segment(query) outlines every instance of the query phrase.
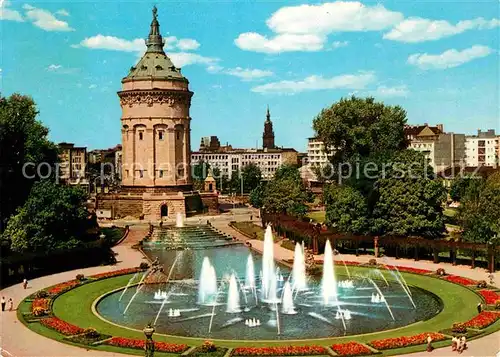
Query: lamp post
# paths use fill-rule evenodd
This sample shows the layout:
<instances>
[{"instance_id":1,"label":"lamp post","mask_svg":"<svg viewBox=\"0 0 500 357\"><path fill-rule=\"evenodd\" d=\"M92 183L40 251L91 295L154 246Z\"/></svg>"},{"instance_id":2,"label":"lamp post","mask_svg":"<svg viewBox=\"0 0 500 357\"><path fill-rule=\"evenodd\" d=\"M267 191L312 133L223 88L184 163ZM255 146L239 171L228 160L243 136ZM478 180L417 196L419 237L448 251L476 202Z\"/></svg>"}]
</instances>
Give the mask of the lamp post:
<instances>
[{"instance_id":1,"label":"lamp post","mask_svg":"<svg viewBox=\"0 0 500 357\"><path fill-rule=\"evenodd\" d=\"M153 334L155 331L154 327L149 323L148 324L143 330L145 337L146 335L145 350L145 357L154 357L154 350L155 352L154 342L152 338Z\"/></svg>"}]
</instances>

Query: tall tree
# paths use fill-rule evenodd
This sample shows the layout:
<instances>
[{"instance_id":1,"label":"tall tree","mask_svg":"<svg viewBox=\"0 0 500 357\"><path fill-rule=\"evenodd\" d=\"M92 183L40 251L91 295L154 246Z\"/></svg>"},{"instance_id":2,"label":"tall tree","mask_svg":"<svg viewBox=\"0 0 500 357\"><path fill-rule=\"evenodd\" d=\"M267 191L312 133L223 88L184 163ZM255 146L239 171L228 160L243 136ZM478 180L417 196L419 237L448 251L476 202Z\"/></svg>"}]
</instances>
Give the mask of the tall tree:
<instances>
[{"instance_id":1,"label":"tall tree","mask_svg":"<svg viewBox=\"0 0 500 357\"><path fill-rule=\"evenodd\" d=\"M242 168L243 189L245 193L249 193L259 185L262 179L261 169L254 163L251 163Z\"/></svg>"},{"instance_id":2,"label":"tall tree","mask_svg":"<svg viewBox=\"0 0 500 357\"><path fill-rule=\"evenodd\" d=\"M427 160L422 153L412 150L404 150L394 155L393 159L385 165L384 173L375 181L375 192L378 196L372 212L372 225L374 234L384 234L406 236L420 236L428 238L440 237L444 231L443 202L446 196L446 192L441 181L434 179L433 169L428 165Z\"/></svg>"},{"instance_id":3,"label":"tall tree","mask_svg":"<svg viewBox=\"0 0 500 357\"><path fill-rule=\"evenodd\" d=\"M495 235L500 237L500 172L496 172L489 177L483 185L478 186L477 183L470 186L464 198L462 199L458 217L463 229L462 238L466 241L480 243L486 243L491 241Z\"/></svg>"},{"instance_id":4,"label":"tall tree","mask_svg":"<svg viewBox=\"0 0 500 357\"><path fill-rule=\"evenodd\" d=\"M389 106L376 101L372 98L358 98L354 96L350 98L343 98L329 108L323 109L319 115L313 120L313 127L317 135L324 143L326 147L334 148L332 161L336 166L341 163L349 162L356 157L367 157L385 153L390 153L406 148L406 141L404 133L404 126L407 120L405 111L400 106Z\"/></svg>"},{"instance_id":5,"label":"tall tree","mask_svg":"<svg viewBox=\"0 0 500 357\"><path fill-rule=\"evenodd\" d=\"M352 187L344 186L330 185L324 189L324 199L327 206L326 215L326 224L335 228L342 232L357 234L364 234L368 231L369 221L369 214L367 205L365 199L361 193Z\"/></svg>"},{"instance_id":6,"label":"tall tree","mask_svg":"<svg viewBox=\"0 0 500 357\"><path fill-rule=\"evenodd\" d=\"M85 192L79 188L61 185L45 180L35 183L24 205L20 207L15 215L10 219L6 229L3 233L2 240L11 240L11 250L19 252L26 252L49 253L54 250L71 248L77 246L91 237L88 230L94 229L93 223L85 206L87 196Z\"/></svg>"},{"instance_id":7,"label":"tall tree","mask_svg":"<svg viewBox=\"0 0 500 357\"><path fill-rule=\"evenodd\" d=\"M58 159L57 147L48 140L48 129L41 122L36 119L38 112L34 101L30 97L14 94L9 97L0 97L0 232L4 229L7 221L17 208L23 204L27 198L32 186L41 176L46 177L51 174L56 175L55 164Z\"/></svg>"},{"instance_id":8,"label":"tall tree","mask_svg":"<svg viewBox=\"0 0 500 357\"><path fill-rule=\"evenodd\" d=\"M297 167L284 165L277 170L273 179L266 184L262 200L262 207L266 212L275 213L285 213L294 216L301 217L306 214L308 208L306 203L312 201L312 195L306 188L300 177L300 173Z\"/></svg>"}]
</instances>

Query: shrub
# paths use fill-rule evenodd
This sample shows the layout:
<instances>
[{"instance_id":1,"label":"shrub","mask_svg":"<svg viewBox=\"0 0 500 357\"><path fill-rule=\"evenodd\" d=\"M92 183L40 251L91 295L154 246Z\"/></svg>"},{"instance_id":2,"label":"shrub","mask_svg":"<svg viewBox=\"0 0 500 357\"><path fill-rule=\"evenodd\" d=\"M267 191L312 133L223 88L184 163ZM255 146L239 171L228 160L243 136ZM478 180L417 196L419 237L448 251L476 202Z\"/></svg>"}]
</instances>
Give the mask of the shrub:
<instances>
[{"instance_id":1,"label":"shrub","mask_svg":"<svg viewBox=\"0 0 500 357\"><path fill-rule=\"evenodd\" d=\"M374 266L378 264L377 263L376 259L372 259L374 258L370 259L368 262L368 265Z\"/></svg>"},{"instance_id":2,"label":"shrub","mask_svg":"<svg viewBox=\"0 0 500 357\"><path fill-rule=\"evenodd\" d=\"M445 269L441 268L439 268L436 270L436 274L440 276L442 276L446 275Z\"/></svg>"},{"instance_id":3,"label":"shrub","mask_svg":"<svg viewBox=\"0 0 500 357\"><path fill-rule=\"evenodd\" d=\"M214 352L217 350L216 345L211 341L207 341L209 340L205 341L204 342L201 347L201 351L205 353Z\"/></svg>"},{"instance_id":4,"label":"shrub","mask_svg":"<svg viewBox=\"0 0 500 357\"><path fill-rule=\"evenodd\" d=\"M76 280L81 282L82 281L86 280L85 279L85 276L82 274L77 274L76 276Z\"/></svg>"},{"instance_id":5,"label":"shrub","mask_svg":"<svg viewBox=\"0 0 500 357\"><path fill-rule=\"evenodd\" d=\"M457 333L458 333L462 334L467 332L467 330L466 326L462 323L454 323L452 326L452 332Z\"/></svg>"},{"instance_id":6,"label":"shrub","mask_svg":"<svg viewBox=\"0 0 500 357\"><path fill-rule=\"evenodd\" d=\"M98 338L100 335L98 331L96 329L92 328L88 328L84 330L83 334L88 338Z\"/></svg>"},{"instance_id":7,"label":"shrub","mask_svg":"<svg viewBox=\"0 0 500 357\"><path fill-rule=\"evenodd\" d=\"M145 262L141 262L139 266L139 269L143 270L147 270L149 268L149 264Z\"/></svg>"},{"instance_id":8,"label":"shrub","mask_svg":"<svg viewBox=\"0 0 500 357\"><path fill-rule=\"evenodd\" d=\"M478 282L477 285L478 288L486 288L487 286L487 285L486 281L482 280Z\"/></svg>"},{"instance_id":9,"label":"shrub","mask_svg":"<svg viewBox=\"0 0 500 357\"><path fill-rule=\"evenodd\" d=\"M35 293L35 297L36 299L40 299L47 298L49 294L45 290L41 290Z\"/></svg>"}]
</instances>

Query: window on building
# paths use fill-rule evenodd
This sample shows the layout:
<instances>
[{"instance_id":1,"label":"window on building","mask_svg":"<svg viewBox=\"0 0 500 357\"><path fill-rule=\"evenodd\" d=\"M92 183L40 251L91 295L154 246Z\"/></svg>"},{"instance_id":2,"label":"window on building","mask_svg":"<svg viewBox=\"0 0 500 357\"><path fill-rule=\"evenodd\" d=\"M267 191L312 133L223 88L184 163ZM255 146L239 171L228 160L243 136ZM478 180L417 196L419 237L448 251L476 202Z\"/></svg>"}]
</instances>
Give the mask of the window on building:
<instances>
[{"instance_id":1,"label":"window on building","mask_svg":"<svg viewBox=\"0 0 500 357\"><path fill-rule=\"evenodd\" d=\"M162 178L163 176L163 170L159 170L159 177Z\"/></svg>"},{"instance_id":2,"label":"window on building","mask_svg":"<svg viewBox=\"0 0 500 357\"><path fill-rule=\"evenodd\" d=\"M139 140L143 140L143 133L141 130L139 133Z\"/></svg>"},{"instance_id":3,"label":"window on building","mask_svg":"<svg viewBox=\"0 0 500 357\"><path fill-rule=\"evenodd\" d=\"M144 174L143 170L139 170L139 177L142 178L143 178Z\"/></svg>"},{"instance_id":4,"label":"window on building","mask_svg":"<svg viewBox=\"0 0 500 357\"><path fill-rule=\"evenodd\" d=\"M176 137L178 141L180 138L180 134L178 130L176 133Z\"/></svg>"},{"instance_id":5,"label":"window on building","mask_svg":"<svg viewBox=\"0 0 500 357\"><path fill-rule=\"evenodd\" d=\"M129 170L125 170L125 175L128 179L129 175Z\"/></svg>"},{"instance_id":6,"label":"window on building","mask_svg":"<svg viewBox=\"0 0 500 357\"><path fill-rule=\"evenodd\" d=\"M163 131L159 131L158 134L159 140L163 140L164 138L164 133Z\"/></svg>"}]
</instances>

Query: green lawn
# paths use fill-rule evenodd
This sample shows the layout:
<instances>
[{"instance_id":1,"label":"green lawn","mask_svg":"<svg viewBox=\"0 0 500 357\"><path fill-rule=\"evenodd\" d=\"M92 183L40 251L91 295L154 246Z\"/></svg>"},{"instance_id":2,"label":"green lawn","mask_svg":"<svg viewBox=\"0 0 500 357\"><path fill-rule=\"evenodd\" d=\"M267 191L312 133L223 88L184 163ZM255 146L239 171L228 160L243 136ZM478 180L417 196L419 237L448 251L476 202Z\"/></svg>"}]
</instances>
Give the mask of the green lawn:
<instances>
[{"instance_id":1,"label":"green lawn","mask_svg":"<svg viewBox=\"0 0 500 357\"><path fill-rule=\"evenodd\" d=\"M105 227L100 229L103 234L104 234L106 238L105 239L113 244L113 245L120 240L123 236L125 232L125 228L119 227Z\"/></svg>"},{"instance_id":2,"label":"green lawn","mask_svg":"<svg viewBox=\"0 0 500 357\"><path fill-rule=\"evenodd\" d=\"M252 239L255 239L264 240L264 234L265 230L261 227L257 225L252 222L232 222L232 226L244 233L250 237L256 237Z\"/></svg>"},{"instance_id":3,"label":"green lawn","mask_svg":"<svg viewBox=\"0 0 500 357\"><path fill-rule=\"evenodd\" d=\"M316 344L326 346L336 343L348 342L353 340L364 343L377 339L437 331L451 327L453 322L462 322L468 320L477 314L476 306L481 300L479 296L471 290L464 287L435 278L412 274L403 273L409 285L420 286L441 297L444 303L444 308L442 312L428 321L423 321L391 331L385 331L362 335L303 341L249 341L215 340L216 345L227 347L250 346L264 346ZM107 279L80 286L62 295L55 300L53 308L55 315L64 320L83 328L95 327L99 332L115 336L134 338L143 338L142 332L131 330L106 323L91 312L92 303L100 296L116 288L125 286L131 276L123 276L115 278ZM198 339L159 335L154 338L159 341L178 343L185 343L191 346L202 344L204 339ZM350 267L351 274L363 273L368 268L358 267ZM344 267L337 267L339 276L345 274ZM421 350L426 346L415 346L411 350ZM393 354L394 350L383 352L388 355ZM495 328L500 327L499 322Z\"/></svg>"},{"instance_id":4,"label":"green lawn","mask_svg":"<svg viewBox=\"0 0 500 357\"><path fill-rule=\"evenodd\" d=\"M326 212L324 211L311 211L313 212L308 212L306 216L314 221L319 223L323 223L325 220L325 216Z\"/></svg>"}]
</instances>

